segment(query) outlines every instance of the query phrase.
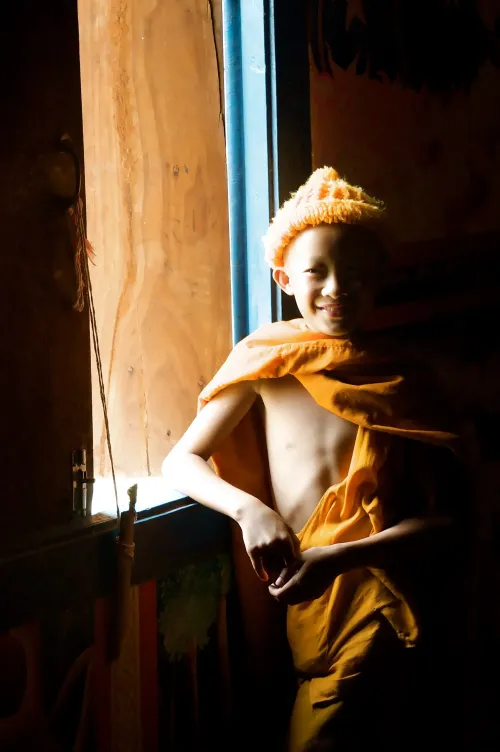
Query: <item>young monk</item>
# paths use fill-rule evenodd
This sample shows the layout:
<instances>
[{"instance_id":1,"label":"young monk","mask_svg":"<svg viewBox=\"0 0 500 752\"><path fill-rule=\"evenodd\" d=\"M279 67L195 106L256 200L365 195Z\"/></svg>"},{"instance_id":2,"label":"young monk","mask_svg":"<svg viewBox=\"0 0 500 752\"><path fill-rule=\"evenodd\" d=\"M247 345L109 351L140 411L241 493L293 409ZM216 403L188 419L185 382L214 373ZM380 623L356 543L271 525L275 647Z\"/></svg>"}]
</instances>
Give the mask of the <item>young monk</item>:
<instances>
[{"instance_id":1,"label":"young monk","mask_svg":"<svg viewBox=\"0 0 500 752\"><path fill-rule=\"evenodd\" d=\"M415 372L406 373L404 365L373 349L362 335L370 316L385 255L371 227L382 211L380 204L359 188L349 185L331 168L318 169L278 212L263 242L275 281L286 294L295 297L302 319L267 325L237 345L217 375L201 394L199 415L165 461L163 471L176 488L197 501L229 516L240 528L244 546L257 577L265 582L271 595L288 606L287 632L299 685L291 722L289 750L358 750L368 742L386 750L408 748L397 735L398 702L405 693L406 671L402 648L414 646L420 633L415 611L401 583L406 563L414 561L443 537L452 523L433 506L436 495L432 483L424 490L426 445L451 446L456 437L431 392L422 394ZM255 600L245 611L248 622L259 618ZM418 474L409 475L411 464L417 462ZM409 461L407 448L416 449ZM207 463L212 457L217 473Z\"/></svg>"}]
</instances>

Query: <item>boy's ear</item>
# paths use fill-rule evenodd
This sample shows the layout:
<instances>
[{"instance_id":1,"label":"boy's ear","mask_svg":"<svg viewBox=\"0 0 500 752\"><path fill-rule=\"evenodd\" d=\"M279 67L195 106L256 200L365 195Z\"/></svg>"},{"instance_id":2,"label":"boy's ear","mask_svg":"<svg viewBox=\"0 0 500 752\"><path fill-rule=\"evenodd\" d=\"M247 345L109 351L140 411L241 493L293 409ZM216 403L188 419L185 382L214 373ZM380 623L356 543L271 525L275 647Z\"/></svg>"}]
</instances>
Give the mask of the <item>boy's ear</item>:
<instances>
[{"instance_id":1,"label":"boy's ear","mask_svg":"<svg viewBox=\"0 0 500 752\"><path fill-rule=\"evenodd\" d=\"M273 271L273 278L277 285L289 296L293 296L293 292L290 284L290 280L286 272L283 268L278 268Z\"/></svg>"}]
</instances>

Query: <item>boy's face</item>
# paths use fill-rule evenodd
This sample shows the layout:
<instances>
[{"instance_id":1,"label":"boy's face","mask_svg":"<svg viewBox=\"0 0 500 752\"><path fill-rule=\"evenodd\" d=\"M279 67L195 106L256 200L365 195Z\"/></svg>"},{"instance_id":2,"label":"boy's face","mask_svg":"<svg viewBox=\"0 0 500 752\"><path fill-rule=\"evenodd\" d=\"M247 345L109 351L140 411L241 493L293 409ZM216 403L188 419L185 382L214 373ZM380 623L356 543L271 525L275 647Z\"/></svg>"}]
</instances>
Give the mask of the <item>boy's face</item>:
<instances>
[{"instance_id":1,"label":"boy's face","mask_svg":"<svg viewBox=\"0 0 500 752\"><path fill-rule=\"evenodd\" d=\"M276 282L285 293L295 296L297 305L309 329L332 336L348 336L362 330L367 316L373 307L376 284L376 261L377 253L371 246L369 230L353 225L327 224L306 229L290 245L285 260L284 268L276 269L273 275Z\"/></svg>"}]
</instances>

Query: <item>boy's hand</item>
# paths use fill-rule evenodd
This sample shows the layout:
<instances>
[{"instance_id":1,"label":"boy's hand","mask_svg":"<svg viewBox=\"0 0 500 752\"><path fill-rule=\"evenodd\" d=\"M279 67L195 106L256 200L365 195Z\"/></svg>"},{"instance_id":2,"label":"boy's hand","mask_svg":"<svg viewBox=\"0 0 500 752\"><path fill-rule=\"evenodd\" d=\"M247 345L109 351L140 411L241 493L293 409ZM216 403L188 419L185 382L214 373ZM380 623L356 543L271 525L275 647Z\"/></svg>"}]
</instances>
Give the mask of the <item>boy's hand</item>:
<instances>
[{"instance_id":1,"label":"boy's hand","mask_svg":"<svg viewBox=\"0 0 500 752\"><path fill-rule=\"evenodd\" d=\"M260 579L264 581L274 581L283 569L292 566L298 559L300 552L299 542L295 534L278 514L261 502L256 502L248 506L238 521L242 530L245 547L255 570Z\"/></svg>"},{"instance_id":2,"label":"boy's hand","mask_svg":"<svg viewBox=\"0 0 500 752\"><path fill-rule=\"evenodd\" d=\"M347 550L345 544L336 544L331 546L319 547L314 547L300 553L299 560L294 566L285 568L273 584L269 586L269 593L279 601L289 605L295 605L302 602L313 600L321 596L332 583L336 576L346 570L345 554Z\"/></svg>"}]
</instances>

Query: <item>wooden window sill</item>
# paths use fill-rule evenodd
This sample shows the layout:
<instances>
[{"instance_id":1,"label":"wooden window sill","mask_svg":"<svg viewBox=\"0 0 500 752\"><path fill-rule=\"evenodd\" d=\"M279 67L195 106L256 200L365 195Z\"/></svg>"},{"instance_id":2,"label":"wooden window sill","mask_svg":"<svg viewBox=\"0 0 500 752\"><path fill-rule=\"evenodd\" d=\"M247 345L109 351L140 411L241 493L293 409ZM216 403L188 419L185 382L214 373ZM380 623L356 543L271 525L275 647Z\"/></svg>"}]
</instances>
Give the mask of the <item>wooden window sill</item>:
<instances>
[{"instance_id":1,"label":"wooden window sill","mask_svg":"<svg viewBox=\"0 0 500 752\"><path fill-rule=\"evenodd\" d=\"M48 610L60 610L107 595L112 591L115 568L116 519L103 513L71 521L68 525L38 532L7 548L3 547L0 562L0 588L4 605L0 612L0 632L38 618ZM226 518L186 498L180 499L139 511L135 531L135 559L132 583L137 584L165 576L168 572L209 555L228 550L230 537L229 525Z\"/></svg>"}]
</instances>

